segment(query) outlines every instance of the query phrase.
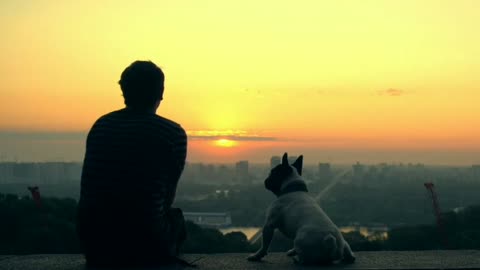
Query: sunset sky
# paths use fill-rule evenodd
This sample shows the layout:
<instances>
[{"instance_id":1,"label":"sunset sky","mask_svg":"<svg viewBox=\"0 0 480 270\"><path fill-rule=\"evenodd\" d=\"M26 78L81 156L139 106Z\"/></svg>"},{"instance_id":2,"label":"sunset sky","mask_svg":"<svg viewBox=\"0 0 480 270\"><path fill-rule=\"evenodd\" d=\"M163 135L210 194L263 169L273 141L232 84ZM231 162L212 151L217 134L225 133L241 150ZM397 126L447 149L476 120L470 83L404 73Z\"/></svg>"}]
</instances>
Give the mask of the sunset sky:
<instances>
[{"instance_id":1,"label":"sunset sky","mask_svg":"<svg viewBox=\"0 0 480 270\"><path fill-rule=\"evenodd\" d=\"M242 159L267 163L271 155L288 151L293 155L304 154L306 163L328 162L415 162L469 165L480 162L480 20L480 1L471 0L335 1L263 1L253 0L231 1L220 0L162 1L30 1L2 0L0 7L0 160L82 160L86 133L99 116L124 106L118 82L122 70L136 59L151 60L164 70L166 77L165 96L157 113L181 124L189 134L189 161L232 162Z\"/></svg>"}]
</instances>

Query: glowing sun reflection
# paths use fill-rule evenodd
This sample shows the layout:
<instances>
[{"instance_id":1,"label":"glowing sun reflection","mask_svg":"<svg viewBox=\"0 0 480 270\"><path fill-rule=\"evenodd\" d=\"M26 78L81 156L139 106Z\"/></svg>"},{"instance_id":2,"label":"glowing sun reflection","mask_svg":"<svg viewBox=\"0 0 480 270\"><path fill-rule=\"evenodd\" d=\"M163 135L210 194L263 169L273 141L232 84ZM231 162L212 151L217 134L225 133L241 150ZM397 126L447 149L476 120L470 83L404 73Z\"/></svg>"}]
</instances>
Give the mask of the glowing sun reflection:
<instances>
[{"instance_id":1,"label":"glowing sun reflection","mask_svg":"<svg viewBox=\"0 0 480 270\"><path fill-rule=\"evenodd\" d=\"M224 139L219 139L215 141L215 145L219 147L224 147L228 148L233 147L237 145L237 142L233 141L234 140Z\"/></svg>"}]
</instances>

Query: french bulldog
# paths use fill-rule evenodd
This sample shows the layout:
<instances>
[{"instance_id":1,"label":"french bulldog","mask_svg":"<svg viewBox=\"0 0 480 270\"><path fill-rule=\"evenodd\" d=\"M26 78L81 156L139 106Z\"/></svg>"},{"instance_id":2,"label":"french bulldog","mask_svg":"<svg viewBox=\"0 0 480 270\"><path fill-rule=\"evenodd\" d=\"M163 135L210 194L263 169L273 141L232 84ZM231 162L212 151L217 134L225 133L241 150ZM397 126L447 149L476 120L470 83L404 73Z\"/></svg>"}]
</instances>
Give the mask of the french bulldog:
<instances>
[{"instance_id":1,"label":"french bulldog","mask_svg":"<svg viewBox=\"0 0 480 270\"><path fill-rule=\"evenodd\" d=\"M309 195L307 187L302 177L303 158L302 154L291 166L288 162L288 156L286 152L282 158L282 163L273 168L264 182L266 189L274 193L278 197L270 206L267 211L265 224L262 233L262 246L257 252L249 256L247 260L254 261L259 261L266 255L274 233L276 228L287 237L293 240L294 245L292 249L287 252L287 255L293 258L294 262L301 264L329 264L340 261L348 263L354 263L355 257L349 245L344 239L339 229L326 214L312 196Z\"/></svg>"}]
</instances>

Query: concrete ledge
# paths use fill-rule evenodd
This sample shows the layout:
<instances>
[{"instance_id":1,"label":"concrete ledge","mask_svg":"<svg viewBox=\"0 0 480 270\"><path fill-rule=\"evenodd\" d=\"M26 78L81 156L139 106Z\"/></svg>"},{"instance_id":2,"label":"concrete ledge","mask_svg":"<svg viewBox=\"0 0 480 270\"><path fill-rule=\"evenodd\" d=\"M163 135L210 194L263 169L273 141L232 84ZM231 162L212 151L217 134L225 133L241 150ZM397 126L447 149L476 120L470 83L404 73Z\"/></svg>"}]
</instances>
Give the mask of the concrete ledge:
<instances>
[{"instance_id":1,"label":"concrete ledge","mask_svg":"<svg viewBox=\"0 0 480 270\"><path fill-rule=\"evenodd\" d=\"M405 269L417 269L421 270L438 269L480 269L480 251L476 250L459 250L455 251L406 251L356 252L357 260L354 264L339 264L327 267L303 267L295 265L292 260L282 253L273 253L266 256L263 262L249 262L245 259L248 254L186 254L182 258L189 262L196 264L198 269L316 269L346 269L367 270L390 269L394 270ZM0 270L34 270L38 269L85 270L84 260L82 256L77 254L70 255L54 254L46 255L4 256L0 256ZM161 269L182 269L179 265Z\"/></svg>"}]
</instances>

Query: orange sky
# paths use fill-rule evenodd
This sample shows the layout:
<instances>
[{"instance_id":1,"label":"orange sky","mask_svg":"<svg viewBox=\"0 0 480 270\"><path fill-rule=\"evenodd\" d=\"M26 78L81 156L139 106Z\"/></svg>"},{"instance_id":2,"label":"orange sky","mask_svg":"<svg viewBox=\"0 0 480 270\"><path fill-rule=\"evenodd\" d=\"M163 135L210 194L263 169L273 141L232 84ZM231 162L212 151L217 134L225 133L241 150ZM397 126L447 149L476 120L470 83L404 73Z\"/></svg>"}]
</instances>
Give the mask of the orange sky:
<instances>
[{"instance_id":1,"label":"orange sky","mask_svg":"<svg viewBox=\"0 0 480 270\"><path fill-rule=\"evenodd\" d=\"M166 75L166 91L159 113L182 124L191 137L189 157L199 160L203 158L232 161L253 156L262 159L275 152L312 150L311 159L327 158L320 153L339 151L392 151L392 160L406 159L394 156L399 151L412 151L412 161L415 151L469 152L463 163L480 162L480 76L479 1L258 1L248 0L235 2L227 1L7 1L0 1L0 34L2 38L0 53L0 132L47 133L85 132L100 115L122 107L123 102L117 82L122 70L135 59L149 59L161 66ZM5 156L40 157L24 145L0 153ZM211 142L222 137L240 140L232 147L221 147ZM82 157L81 147L76 147L75 158ZM454 162L456 158L445 156L443 163ZM0 145L10 143L4 138Z\"/></svg>"}]
</instances>

